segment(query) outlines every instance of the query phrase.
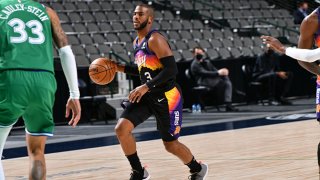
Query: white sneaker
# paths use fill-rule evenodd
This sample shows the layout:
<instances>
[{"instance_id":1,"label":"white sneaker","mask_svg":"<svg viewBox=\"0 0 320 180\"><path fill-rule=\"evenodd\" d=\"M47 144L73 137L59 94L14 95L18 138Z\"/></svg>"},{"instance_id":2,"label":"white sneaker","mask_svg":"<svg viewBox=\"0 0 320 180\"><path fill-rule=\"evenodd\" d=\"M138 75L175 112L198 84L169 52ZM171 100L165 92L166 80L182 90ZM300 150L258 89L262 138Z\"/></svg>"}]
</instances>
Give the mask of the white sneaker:
<instances>
[{"instance_id":1,"label":"white sneaker","mask_svg":"<svg viewBox=\"0 0 320 180\"><path fill-rule=\"evenodd\" d=\"M151 176L150 175L148 172L145 168L143 168L144 170L143 180L149 180Z\"/></svg>"},{"instance_id":2,"label":"white sneaker","mask_svg":"<svg viewBox=\"0 0 320 180\"><path fill-rule=\"evenodd\" d=\"M200 172L197 172L190 175L189 178L191 180L205 180L207 175L208 175L208 165L206 164L201 163L201 166L202 168Z\"/></svg>"},{"instance_id":3,"label":"white sneaker","mask_svg":"<svg viewBox=\"0 0 320 180\"><path fill-rule=\"evenodd\" d=\"M130 180L149 180L151 176L149 174L145 168L143 168L144 172L143 174L133 169L131 175Z\"/></svg>"}]
</instances>

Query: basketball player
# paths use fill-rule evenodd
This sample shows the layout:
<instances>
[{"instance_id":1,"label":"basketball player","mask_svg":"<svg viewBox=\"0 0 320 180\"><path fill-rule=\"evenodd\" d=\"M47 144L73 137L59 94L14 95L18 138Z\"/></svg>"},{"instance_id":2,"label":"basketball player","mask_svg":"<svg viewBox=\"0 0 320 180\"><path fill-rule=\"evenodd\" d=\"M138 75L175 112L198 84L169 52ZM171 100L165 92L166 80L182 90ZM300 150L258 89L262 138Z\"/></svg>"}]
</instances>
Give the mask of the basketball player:
<instances>
[{"instance_id":1,"label":"basketball player","mask_svg":"<svg viewBox=\"0 0 320 180\"><path fill-rule=\"evenodd\" d=\"M320 56L318 54L319 49L309 51L305 49L311 49L313 45L313 42L315 42L316 46L320 47L320 30L319 26L320 18L320 7L319 7L315 10L303 20L300 29L300 35L298 44L298 48L302 49L285 48L280 45L276 40L269 37L262 37L270 47L273 47L274 49L281 48L277 51L283 52L288 55L294 58L299 60L298 63L304 68L313 74L317 75L317 89L316 102L317 106L316 108L317 120L320 121L320 66L313 60L319 60ZM318 162L319 168L320 166L320 142L318 145ZM320 173L320 167L318 172Z\"/></svg>"},{"instance_id":2,"label":"basketball player","mask_svg":"<svg viewBox=\"0 0 320 180\"><path fill-rule=\"evenodd\" d=\"M21 115L24 120L28 153L30 162L29 173L29 179L36 180L42 180L46 178L46 167L44 153L46 138L53 135L54 125L52 111L54 102L56 87L56 83L54 75L53 56L53 39L58 47L62 66L70 89L70 97L67 102L66 107L66 116L67 118L72 110L72 117L68 124L75 127L80 119L81 111L79 100L79 92L77 82L77 74L74 56L67 40L66 36L61 27L59 19L56 13L51 9L31 0L0 0L0 105L0 136L1 158L6 139L12 127ZM1 162L0 165L0 180L5 179Z\"/></svg>"},{"instance_id":3,"label":"basketball player","mask_svg":"<svg viewBox=\"0 0 320 180\"><path fill-rule=\"evenodd\" d=\"M138 36L133 42L135 53L135 66L129 66L117 65L117 71L140 76L142 86L137 87L129 93L129 101L115 128L118 139L125 154L132 168L131 180L136 180L149 179L150 175L142 166L139 159L136 148L136 142L132 133L134 128L145 121L152 115L156 117L158 129L160 133L166 150L176 156L186 165L190 168L190 178L196 180L202 180L207 176L208 170L208 165L197 162L188 147L178 141L179 136L182 123L182 96L180 88L175 81L175 77L177 73L177 68L174 57L167 41L158 31L151 29L154 17L154 12L153 8L146 4L142 4L135 7L133 18L133 24Z\"/></svg>"}]
</instances>

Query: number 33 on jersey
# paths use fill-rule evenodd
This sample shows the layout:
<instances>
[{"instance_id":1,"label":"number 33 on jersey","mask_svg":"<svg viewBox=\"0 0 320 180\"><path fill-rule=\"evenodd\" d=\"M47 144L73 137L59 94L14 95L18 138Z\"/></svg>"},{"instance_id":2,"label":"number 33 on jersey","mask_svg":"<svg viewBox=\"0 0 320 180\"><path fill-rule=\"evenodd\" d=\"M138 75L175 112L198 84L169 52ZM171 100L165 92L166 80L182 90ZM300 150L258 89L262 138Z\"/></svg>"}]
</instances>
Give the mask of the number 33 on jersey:
<instances>
[{"instance_id":1,"label":"number 33 on jersey","mask_svg":"<svg viewBox=\"0 0 320 180\"><path fill-rule=\"evenodd\" d=\"M46 11L46 7L33 1L27 0L0 0L0 48L0 69L16 68L20 65L24 68L49 70L53 72L53 50L51 24L49 16ZM8 53L4 53L4 49L11 49ZM40 54L36 54L36 52L44 52Z\"/></svg>"}]
</instances>

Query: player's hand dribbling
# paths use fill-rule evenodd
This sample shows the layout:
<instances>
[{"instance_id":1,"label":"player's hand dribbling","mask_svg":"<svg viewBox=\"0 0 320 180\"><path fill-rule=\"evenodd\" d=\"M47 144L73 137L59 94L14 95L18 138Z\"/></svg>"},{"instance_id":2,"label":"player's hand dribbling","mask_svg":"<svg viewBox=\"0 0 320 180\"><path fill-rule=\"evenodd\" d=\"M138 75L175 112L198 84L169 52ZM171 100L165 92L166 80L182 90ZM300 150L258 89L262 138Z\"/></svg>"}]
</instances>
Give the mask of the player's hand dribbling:
<instances>
[{"instance_id":1,"label":"player's hand dribbling","mask_svg":"<svg viewBox=\"0 0 320 180\"><path fill-rule=\"evenodd\" d=\"M137 87L131 91L130 90L129 96L128 98L131 103L135 103L136 102L138 103L141 99L143 95L147 92L148 92L149 89L147 85L145 84L142 85Z\"/></svg>"},{"instance_id":2,"label":"player's hand dribbling","mask_svg":"<svg viewBox=\"0 0 320 180\"><path fill-rule=\"evenodd\" d=\"M115 61L117 60L109 59L115 66L116 68L116 72L123 72L124 70L124 65L119 62Z\"/></svg>"},{"instance_id":3,"label":"player's hand dribbling","mask_svg":"<svg viewBox=\"0 0 320 180\"><path fill-rule=\"evenodd\" d=\"M75 127L76 127L76 126L79 121L81 117L81 108L79 99L73 99L69 98L66 105L66 110L65 117L68 118L70 114L70 111L72 111L72 115L71 119L68 123L70 126Z\"/></svg>"}]
</instances>

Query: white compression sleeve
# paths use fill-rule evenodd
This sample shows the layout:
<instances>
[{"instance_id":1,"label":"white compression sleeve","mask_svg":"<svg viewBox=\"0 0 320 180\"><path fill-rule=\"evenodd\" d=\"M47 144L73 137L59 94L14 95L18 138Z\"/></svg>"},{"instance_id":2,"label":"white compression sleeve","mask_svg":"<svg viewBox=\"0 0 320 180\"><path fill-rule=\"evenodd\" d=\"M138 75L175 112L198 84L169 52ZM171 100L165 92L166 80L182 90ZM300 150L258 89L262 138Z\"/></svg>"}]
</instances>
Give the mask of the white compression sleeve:
<instances>
[{"instance_id":1,"label":"white compression sleeve","mask_svg":"<svg viewBox=\"0 0 320 180\"><path fill-rule=\"evenodd\" d=\"M75 58L70 46L65 46L59 49L59 55L61 60L61 64L69 87L70 97L73 99L79 99L80 95L79 89L78 86L77 69L76 66Z\"/></svg>"},{"instance_id":2,"label":"white compression sleeve","mask_svg":"<svg viewBox=\"0 0 320 180\"><path fill-rule=\"evenodd\" d=\"M12 127L13 126L4 127L0 126L0 155L1 159L2 159L2 155L5 143L10 131ZM3 180L5 179L4 172L2 164L2 161L0 163L0 179Z\"/></svg>"},{"instance_id":3,"label":"white compression sleeve","mask_svg":"<svg viewBox=\"0 0 320 180\"><path fill-rule=\"evenodd\" d=\"M285 52L286 55L298 60L306 62L313 62L320 59L320 48L309 50L311 49L303 49L288 47Z\"/></svg>"}]
</instances>

